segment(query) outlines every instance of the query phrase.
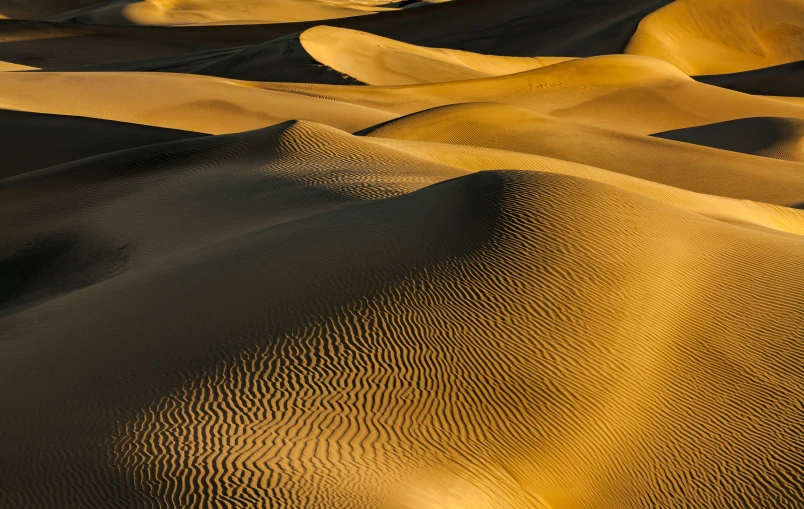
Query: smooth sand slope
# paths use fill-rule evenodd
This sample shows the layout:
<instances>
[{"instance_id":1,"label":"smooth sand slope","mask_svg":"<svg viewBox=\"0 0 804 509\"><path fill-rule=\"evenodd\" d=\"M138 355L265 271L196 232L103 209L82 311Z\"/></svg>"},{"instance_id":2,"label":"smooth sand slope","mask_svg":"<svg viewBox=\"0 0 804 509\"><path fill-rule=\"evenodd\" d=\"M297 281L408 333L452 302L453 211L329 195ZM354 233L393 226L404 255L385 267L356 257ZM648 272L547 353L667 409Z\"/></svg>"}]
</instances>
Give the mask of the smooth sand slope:
<instances>
[{"instance_id":1,"label":"smooth sand slope","mask_svg":"<svg viewBox=\"0 0 804 509\"><path fill-rule=\"evenodd\" d=\"M249 506L268 499L277 507L312 505L335 507L645 507L649 504L729 507L739 502L755 507L798 502L788 474L799 464L801 332L802 239L735 227L585 179L525 171L472 174L393 199L374 201L448 177L448 172L420 163L409 166L417 180L399 181L399 163L346 135L309 125L293 124L218 141L213 138L181 142L199 157L164 159L160 172L121 161L129 171L121 174L113 157L76 172L65 166L5 183L2 208L22 219L12 232L20 249L11 261L48 260L11 292L14 313L1 319L2 347L3 441L15 444L0 460L3 477L18 480L1 494L3 504L15 507ZM351 169L310 179L310 153ZM357 149L358 159L326 157L332 149L344 156ZM73 259L85 261L77 275Z\"/></svg>"},{"instance_id":2,"label":"smooth sand slope","mask_svg":"<svg viewBox=\"0 0 804 509\"><path fill-rule=\"evenodd\" d=\"M771 66L804 59L804 3L800 0L677 0L643 19L625 52L656 57L668 61L686 73L695 75L730 73Z\"/></svg>"},{"instance_id":3,"label":"smooth sand slope","mask_svg":"<svg viewBox=\"0 0 804 509\"><path fill-rule=\"evenodd\" d=\"M804 162L804 122L798 119L776 118L747 118L721 123L660 133L653 136L678 141L771 158Z\"/></svg>"},{"instance_id":4,"label":"smooth sand slope","mask_svg":"<svg viewBox=\"0 0 804 509\"><path fill-rule=\"evenodd\" d=\"M737 73L716 75L696 76L697 81L750 94L770 96L795 97L804 97L804 60L786 64Z\"/></svg>"},{"instance_id":5,"label":"smooth sand slope","mask_svg":"<svg viewBox=\"0 0 804 509\"><path fill-rule=\"evenodd\" d=\"M646 57L626 55L613 55L572 60L513 75L460 82L403 87L346 87L264 83L260 88L320 98L383 110L398 116L444 105L468 102L501 102L568 119L637 134L645 134L751 116L779 116L804 118L804 110L800 107L698 83L663 61Z\"/></svg>"},{"instance_id":6,"label":"smooth sand slope","mask_svg":"<svg viewBox=\"0 0 804 509\"><path fill-rule=\"evenodd\" d=\"M636 134L648 134L745 117L771 116L804 118L804 107L753 96L698 83L662 61L646 57L619 55L572 60L513 75L457 82L391 87L365 87L280 83L246 82L202 76L154 73L0 73L0 107L34 112L83 116L214 134L249 130L292 119L312 120L345 130L356 131L396 117L439 106L468 102L500 102L567 119Z\"/></svg>"},{"instance_id":7,"label":"smooth sand slope","mask_svg":"<svg viewBox=\"0 0 804 509\"><path fill-rule=\"evenodd\" d=\"M655 182L703 193L787 205L804 204L804 164L773 161L674 142L616 132L537 114L528 110L500 104L464 104L433 109L398 119L363 132L369 137L458 145L458 155L464 146L488 148L543 156L580 163ZM437 155L439 149L434 147L435 157L446 157Z\"/></svg>"},{"instance_id":8,"label":"smooth sand slope","mask_svg":"<svg viewBox=\"0 0 804 509\"><path fill-rule=\"evenodd\" d=\"M358 81L370 85L386 86L391 85L408 85L476 79L518 73L569 60L565 57L548 57L520 58L492 56L453 50L427 48L403 43L363 32L327 27L316 27L301 34L299 38L301 45L313 59L330 68L354 78Z\"/></svg>"},{"instance_id":9,"label":"smooth sand slope","mask_svg":"<svg viewBox=\"0 0 804 509\"><path fill-rule=\"evenodd\" d=\"M130 124L79 117L40 114L6 110L0 110L0 152L3 162L0 172L0 179L42 168L97 155L152 144L181 140L200 136L200 133L157 128L135 124Z\"/></svg>"},{"instance_id":10,"label":"smooth sand slope","mask_svg":"<svg viewBox=\"0 0 804 509\"><path fill-rule=\"evenodd\" d=\"M316 121L346 130L354 131L393 118L391 113L369 107L302 95L262 89L259 83L244 82L201 76L153 73L0 73L0 82L3 92L0 98L0 108L51 114L73 115L204 133L217 134L245 131L267 126L295 118Z\"/></svg>"}]
</instances>

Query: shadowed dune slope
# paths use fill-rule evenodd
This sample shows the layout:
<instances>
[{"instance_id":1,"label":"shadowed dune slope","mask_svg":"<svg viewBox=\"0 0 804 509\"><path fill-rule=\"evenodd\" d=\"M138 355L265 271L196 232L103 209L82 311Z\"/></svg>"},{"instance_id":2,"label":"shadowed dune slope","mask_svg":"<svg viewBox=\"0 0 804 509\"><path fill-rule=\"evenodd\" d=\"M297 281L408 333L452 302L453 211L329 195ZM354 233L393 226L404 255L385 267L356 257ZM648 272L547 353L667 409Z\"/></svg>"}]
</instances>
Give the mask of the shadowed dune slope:
<instances>
[{"instance_id":1,"label":"shadowed dune slope","mask_svg":"<svg viewBox=\"0 0 804 509\"><path fill-rule=\"evenodd\" d=\"M3 164L0 170L0 179L38 169L92 156L150 144L181 140L200 136L199 133L156 128L147 126L99 120L90 118L42 114L5 110L0 110L0 151L3 155Z\"/></svg>"},{"instance_id":2,"label":"shadowed dune slope","mask_svg":"<svg viewBox=\"0 0 804 509\"><path fill-rule=\"evenodd\" d=\"M487 54L530 57L544 55L567 56L587 56L622 52L641 18L672 0L555 0L548 2L535 2L531 0L461 0L418 8L327 21L327 25L355 29L409 43L432 47L448 48ZM263 25L170 27L131 27L6 21L0 23L0 60L46 68L89 65L164 57L189 52L266 43L271 40L303 31L321 22L286 23ZM62 38L59 45L46 44L43 38Z\"/></svg>"},{"instance_id":3,"label":"shadowed dune slope","mask_svg":"<svg viewBox=\"0 0 804 509\"><path fill-rule=\"evenodd\" d=\"M802 240L726 225L610 186L564 176L521 171L472 174L396 198L365 202L266 227L271 212L239 217L243 227L155 265L132 268L0 319L0 350L0 400L4 409L0 438L16 445L0 458L2 477L16 480L0 493L0 504L16 507L250 506L269 499L273 506L379 507L606 508L691 505L712 507L797 505L799 493L788 488L800 466L802 333ZM99 254L82 268L94 271L114 253L138 253L146 244L125 193L161 187L150 223L164 237L197 220L195 203L238 211L251 190L219 178L262 178L253 163L234 173L222 159L197 170L174 173L176 185L132 172L137 188L112 180L83 191L107 197L53 225L48 278L68 277L64 258L83 248ZM374 197L371 174L384 163L365 166L367 196ZM285 189L324 186L301 178ZM46 226L32 213L20 229ZM39 196L17 191L14 206ZM219 231L231 226L213 222L203 232ZM91 220L103 208L120 212ZM287 141L308 139L297 131Z\"/></svg>"},{"instance_id":4,"label":"shadowed dune slope","mask_svg":"<svg viewBox=\"0 0 804 509\"><path fill-rule=\"evenodd\" d=\"M427 48L403 43L362 32L325 26L318 26L296 34L273 40L264 44L231 49L209 51L142 61L117 63L57 70L88 72L153 71L198 74L254 81L299 82L334 84L404 85L464 80L512 74L572 59L564 57L499 57L453 50Z\"/></svg>"},{"instance_id":5,"label":"shadowed dune slope","mask_svg":"<svg viewBox=\"0 0 804 509\"><path fill-rule=\"evenodd\" d=\"M804 60L786 64L737 73L714 75L694 76L697 81L750 94L770 96L804 97Z\"/></svg>"},{"instance_id":6,"label":"shadowed dune slope","mask_svg":"<svg viewBox=\"0 0 804 509\"><path fill-rule=\"evenodd\" d=\"M663 184L704 193L785 205L795 205L804 202L804 164L770 160L648 137L626 134L540 115L528 110L499 104L462 104L433 109L389 122L362 132L371 137L484 147L539 155L585 164Z\"/></svg>"},{"instance_id":7,"label":"shadowed dune slope","mask_svg":"<svg viewBox=\"0 0 804 509\"><path fill-rule=\"evenodd\" d=\"M656 57L668 61L686 73L695 75L730 73L780 64L804 59L804 4L799 0L677 0L643 19L625 52Z\"/></svg>"},{"instance_id":8,"label":"shadowed dune slope","mask_svg":"<svg viewBox=\"0 0 804 509\"><path fill-rule=\"evenodd\" d=\"M112 0L98 5L64 13L51 17L49 21L63 22L68 21L85 24L126 25L182 25L212 23L230 23L234 25L242 23L282 23L332 19L364 15L374 12L392 10L380 6L391 3L383 0L341 1L302 0Z\"/></svg>"},{"instance_id":9,"label":"shadowed dune slope","mask_svg":"<svg viewBox=\"0 0 804 509\"><path fill-rule=\"evenodd\" d=\"M293 121L258 130L226 136L210 136L151 145L76 161L0 180L1 210L8 222L3 237L6 259L49 237L51 231L68 232L90 228L101 238L114 239L121 232L137 232L136 249L127 254L128 266L147 264L181 249L191 249L237 233L239 228L261 227L360 200L384 198L405 193L467 173L463 170L428 161L319 124ZM122 246L136 238L119 239ZM44 288L60 288L59 284L46 284Z\"/></svg>"},{"instance_id":10,"label":"shadowed dune slope","mask_svg":"<svg viewBox=\"0 0 804 509\"><path fill-rule=\"evenodd\" d=\"M656 137L760 156L793 161L804 162L804 121L798 119L776 118L747 118L736 120L655 134Z\"/></svg>"},{"instance_id":11,"label":"shadowed dune slope","mask_svg":"<svg viewBox=\"0 0 804 509\"><path fill-rule=\"evenodd\" d=\"M25 19L38 19L77 9L86 7L104 2L106 0L38 0L34 1L28 0L0 0L0 18Z\"/></svg>"}]
</instances>

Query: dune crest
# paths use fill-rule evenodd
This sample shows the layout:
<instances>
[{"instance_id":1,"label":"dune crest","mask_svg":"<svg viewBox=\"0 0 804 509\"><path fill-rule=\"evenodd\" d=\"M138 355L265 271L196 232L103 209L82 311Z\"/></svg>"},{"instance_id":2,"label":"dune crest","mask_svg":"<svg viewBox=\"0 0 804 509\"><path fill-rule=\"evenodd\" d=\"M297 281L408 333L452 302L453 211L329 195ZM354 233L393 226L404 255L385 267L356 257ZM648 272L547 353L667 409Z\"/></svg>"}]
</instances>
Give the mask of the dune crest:
<instances>
[{"instance_id":1,"label":"dune crest","mask_svg":"<svg viewBox=\"0 0 804 509\"><path fill-rule=\"evenodd\" d=\"M799 0L674 0L674 2L645 17L626 48L627 53L646 55L666 60L688 74L723 74L766 67L804 59L804 4Z\"/></svg>"},{"instance_id":2,"label":"dune crest","mask_svg":"<svg viewBox=\"0 0 804 509\"><path fill-rule=\"evenodd\" d=\"M0 14L49 19L0 21L0 509L751 509L804 508L804 91L802 83L804 0L40 0L0 0Z\"/></svg>"},{"instance_id":3,"label":"dune crest","mask_svg":"<svg viewBox=\"0 0 804 509\"><path fill-rule=\"evenodd\" d=\"M301 45L318 62L368 85L408 85L476 79L522 72L572 59L567 57L543 57L529 58L499 57L446 49L433 49L402 43L363 32L320 26L305 31L300 36Z\"/></svg>"}]
</instances>

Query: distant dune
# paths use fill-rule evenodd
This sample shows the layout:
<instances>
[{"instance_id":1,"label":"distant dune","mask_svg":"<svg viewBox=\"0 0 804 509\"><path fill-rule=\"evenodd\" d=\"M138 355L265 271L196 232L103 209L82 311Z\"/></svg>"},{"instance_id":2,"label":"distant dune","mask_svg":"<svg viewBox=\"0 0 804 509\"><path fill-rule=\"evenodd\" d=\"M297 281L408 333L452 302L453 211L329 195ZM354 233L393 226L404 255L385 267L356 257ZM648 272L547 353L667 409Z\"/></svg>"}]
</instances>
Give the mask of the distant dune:
<instances>
[{"instance_id":1,"label":"distant dune","mask_svg":"<svg viewBox=\"0 0 804 509\"><path fill-rule=\"evenodd\" d=\"M0 509L656 509L804 508L804 91L801 87L803 0L461 0L420 2L375 0L0 0L0 28Z\"/></svg>"},{"instance_id":2,"label":"distant dune","mask_svg":"<svg viewBox=\"0 0 804 509\"><path fill-rule=\"evenodd\" d=\"M655 12L643 19L625 52L657 57L667 61L689 74L715 74L730 73L771 66L804 59L804 4L799 0L774 0L770 1L746 0L676 0L669 5Z\"/></svg>"},{"instance_id":3,"label":"distant dune","mask_svg":"<svg viewBox=\"0 0 804 509\"><path fill-rule=\"evenodd\" d=\"M381 5L386 4L393 5L383 0L343 0L334 2L319 0L229 0L225 1L205 0L112 0L81 9L64 13L50 17L51 21L71 21L81 23L115 25L178 25L216 23L238 24L243 22L282 23L340 18L390 10Z\"/></svg>"}]
</instances>

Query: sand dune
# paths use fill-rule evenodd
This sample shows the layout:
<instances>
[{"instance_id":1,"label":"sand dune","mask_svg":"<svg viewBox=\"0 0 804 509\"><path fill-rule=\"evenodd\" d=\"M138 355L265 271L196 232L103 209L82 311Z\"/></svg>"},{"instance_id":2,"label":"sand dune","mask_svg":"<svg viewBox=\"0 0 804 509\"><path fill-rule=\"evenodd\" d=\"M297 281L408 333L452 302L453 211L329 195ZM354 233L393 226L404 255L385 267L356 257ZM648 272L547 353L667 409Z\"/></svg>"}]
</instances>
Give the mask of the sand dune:
<instances>
[{"instance_id":1,"label":"sand dune","mask_svg":"<svg viewBox=\"0 0 804 509\"><path fill-rule=\"evenodd\" d=\"M314 97L384 110L395 116L407 114L443 105L470 102L499 102L522 107L538 112L636 134L646 134L745 117L770 116L804 118L804 110L796 106L698 83L668 64L653 58L624 55L613 55L572 60L513 75L460 82L403 87L346 87L305 85L282 83L266 83L259 85L263 89Z\"/></svg>"},{"instance_id":2,"label":"sand dune","mask_svg":"<svg viewBox=\"0 0 804 509\"><path fill-rule=\"evenodd\" d=\"M263 89L258 83L244 82L201 76L154 73L1 73L0 85L3 89L0 104L2 108L42 113L83 116L166 128L215 134L252 130L296 118L315 121L352 131L392 118L390 113L364 106L332 101L326 99ZM127 97L125 101L117 101L121 93Z\"/></svg>"},{"instance_id":3,"label":"sand dune","mask_svg":"<svg viewBox=\"0 0 804 509\"><path fill-rule=\"evenodd\" d=\"M89 0L0 1L0 13L62 21L0 20L0 493L0 509L297 509L767 509L804 507L804 368L804 99L799 83L804 5L801 0L462 0L422 2L371 0Z\"/></svg>"},{"instance_id":4,"label":"sand dune","mask_svg":"<svg viewBox=\"0 0 804 509\"><path fill-rule=\"evenodd\" d=\"M58 14L63 12L86 7L101 3L105 0L36 0L35 2L28 0L0 0L0 18L23 19L37 19Z\"/></svg>"},{"instance_id":5,"label":"sand dune","mask_svg":"<svg viewBox=\"0 0 804 509\"><path fill-rule=\"evenodd\" d=\"M804 59L804 4L799 0L677 0L643 19L625 52L650 56L666 60L688 74L713 74L730 73L771 66Z\"/></svg>"},{"instance_id":6,"label":"sand dune","mask_svg":"<svg viewBox=\"0 0 804 509\"><path fill-rule=\"evenodd\" d=\"M325 24L359 30L413 44L498 55L519 56L587 56L621 52L634 32L641 17L672 0L612 0L602 3L597 0L563 0L545 3L528 0L505 0L504 6L485 0L461 0L419 8L330 20ZM145 60L189 52L259 44L281 37L302 32L320 22L280 23L264 25L169 27L118 26L112 27L71 23L0 22L0 35L5 41L0 47L0 60L46 68ZM60 38L59 44L48 44L42 39Z\"/></svg>"},{"instance_id":7,"label":"sand dune","mask_svg":"<svg viewBox=\"0 0 804 509\"><path fill-rule=\"evenodd\" d=\"M787 205L804 204L804 164L771 161L662 140L616 132L536 114L531 111L499 104L465 104L433 109L392 121L363 132L372 137L491 148L538 155L590 165L623 174L684 189L710 194Z\"/></svg>"},{"instance_id":8,"label":"sand dune","mask_svg":"<svg viewBox=\"0 0 804 509\"><path fill-rule=\"evenodd\" d=\"M127 62L65 69L86 72L151 71L207 75L253 81L298 82L330 84L406 85L465 80L517 73L572 59L567 57L542 57L524 58L492 56L453 50L428 48L402 43L363 32L324 26L319 26L297 34L275 39L263 44L231 49L205 51L142 61Z\"/></svg>"},{"instance_id":9,"label":"sand dune","mask_svg":"<svg viewBox=\"0 0 804 509\"><path fill-rule=\"evenodd\" d=\"M51 21L70 21L79 23L117 25L180 25L214 23L227 23L236 24L244 22L279 23L334 19L390 10L381 6L390 3L383 0L348 0L337 2L318 0L175 0L112 0L93 6L51 17Z\"/></svg>"},{"instance_id":10,"label":"sand dune","mask_svg":"<svg viewBox=\"0 0 804 509\"><path fill-rule=\"evenodd\" d=\"M300 43L313 59L330 68L352 77L362 83L381 86L396 85L408 85L476 79L518 73L568 60L563 57L548 57L526 58L498 57L459 51L427 48L403 43L361 32L328 27L316 27L301 34Z\"/></svg>"},{"instance_id":11,"label":"sand dune","mask_svg":"<svg viewBox=\"0 0 804 509\"><path fill-rule=\"evenodd\" d=\"M798 119L774 118L746 118L732 121L661 133L653 136L678 141L771 158L804 162L804 122Z\"/></svg>"},{"instance_id":12,"label":"sand dune","mask_svg":"<svg viewBox=\"0 0 804 509\"><path fill-rule=\"evenodd\" d=\"M0 151L3 155L3 164L0 170L0 179L30 171L102 154L152 144L186 139L201 136L197 133L99 120L89 118L39 114L5 110L0 110Z\"/></svg>"},{"instance_id":13,"label":"sand dune","mask_svg":"<svg viewBox=\"0 0 804 509\"><path fill-rule=\"evenodd\" d=\"M763 458L791 467L797 462L799 409L789 395L801 390L789 377L797 372L803 354L785 329L770 329L757 338L751 330L796 316L802 241L729 226L587 180L524 171L479 173L398 198L355 205L231 238L153 266L120 274L17 313L0 326L25 340L7 344L3 364L4 407L15 410L2 432L38 463L0 461L24 480L2 494L6 503L18 506L98 506L125 499L148 505L246 505L256 500L352 507L379 501L401 507L484 504L493 507L637 506L644 496L663 504L729 505L746 496L738 488L746 468L759 480L750 499L759 506L790 497L783 474ZM120 215L105 214L110 246L137 252L143 240ZM206 182L190 171L195 191L213 193L223 208L240 203L249 187ZM158 185L163 215L198 201L182 187ZM72 220L79 244L99 238L98 223L84 213ZM672 473L696 467L704 486ZM37 418L41 432L33 435L21 423ZM167 306L172 311L157 322L147 316ZM54 347L65 334L75 338L71 348ZM714 280L721 291L712 294L697 286ZM773 404L775 424L753 417L767 412ZM748 272L756 282L747 299L744 276ZM765 359L762 377L754 372L757 356ZM616 501L605 495L612 484L620 486ZM132 207L139 200L119 200L116 207ZM49 407L26 405L33 395ZM306 270L288 272L288 263Z\"/></svg>"},{"instance_id":14,"label":"sand dune","mask_svg":"<svg viewBox=\"0 0 804 509\"><path fill-rule=\"evenodd\" d=\"M737 73L694 77L697 81L750 94L772 96L804 97L804 60L787 64Z\"/></svg>"}]
</instances>

